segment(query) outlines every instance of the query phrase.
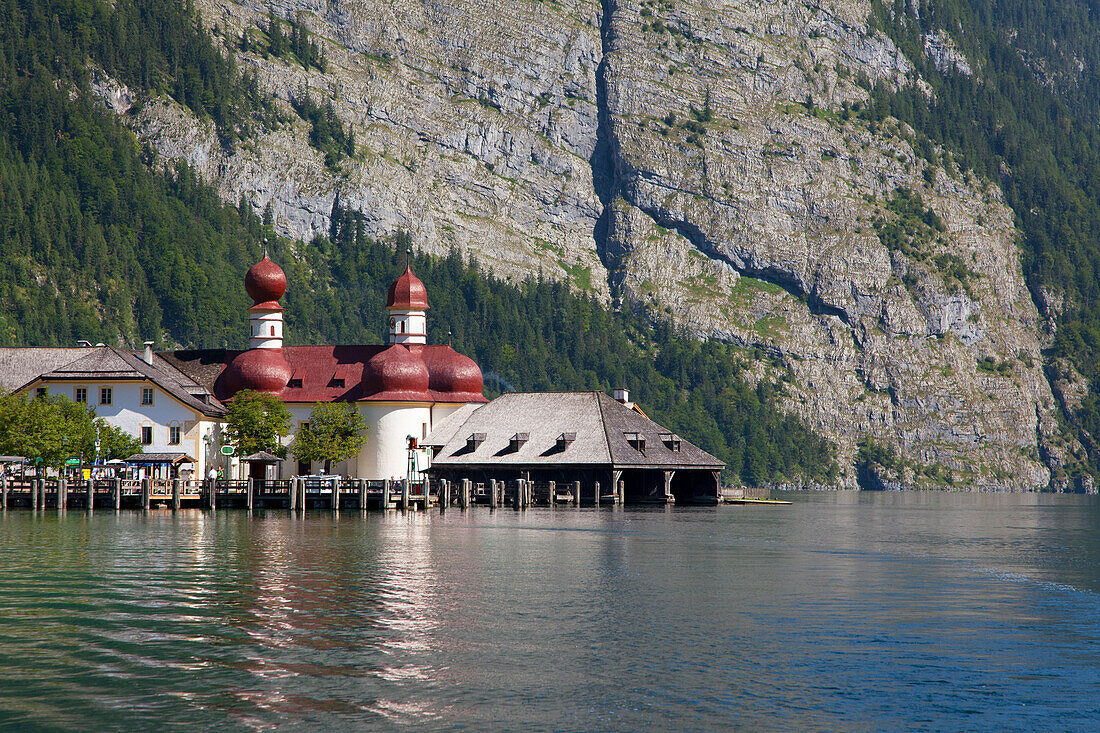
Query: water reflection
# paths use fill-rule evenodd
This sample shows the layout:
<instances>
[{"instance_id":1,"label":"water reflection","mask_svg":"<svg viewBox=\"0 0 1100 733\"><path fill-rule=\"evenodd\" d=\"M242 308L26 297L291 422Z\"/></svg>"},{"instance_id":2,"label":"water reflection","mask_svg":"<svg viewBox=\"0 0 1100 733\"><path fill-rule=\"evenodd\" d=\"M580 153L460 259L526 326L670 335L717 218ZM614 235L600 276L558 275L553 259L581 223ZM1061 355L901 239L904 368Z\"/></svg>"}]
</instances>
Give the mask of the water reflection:
<instances>
[{"instance_id":1,"label":"water reflection","mask_svg":"<svg viewBox=\"0 0 1100 733\"><path fill-rule=\"evenodd\" d=\"M896 728L1075 729L1100 724L1100 687L1097 501L1079 497L880 494L804 494L790 507L633 511L564 511L311 515L179 512L7 513L0 519L0 726L126 728L172 725L251 729L320 726L559 730Z\"/></svg>"}]
</instances>

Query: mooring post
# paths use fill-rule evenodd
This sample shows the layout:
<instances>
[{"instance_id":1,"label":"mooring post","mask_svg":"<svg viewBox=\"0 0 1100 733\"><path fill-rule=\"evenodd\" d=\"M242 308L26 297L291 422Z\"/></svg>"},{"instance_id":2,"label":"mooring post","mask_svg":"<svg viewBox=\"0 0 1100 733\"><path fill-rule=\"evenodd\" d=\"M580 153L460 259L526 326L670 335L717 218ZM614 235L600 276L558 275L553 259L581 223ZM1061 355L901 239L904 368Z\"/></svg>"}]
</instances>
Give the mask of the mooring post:
<instances>
[{"instance_id":1,"label":"mooring post","mask_svg":"<svg viewBox=\"0 0 1100 733\"><path fill-rule=\"evenodd\" d=\"M8 482L6 476L0 476L0 510L6 510L8 502Z\"/></svg>"},{"instance_id":2,"label":"mooring post","mask_svg":"<svg viewBox=\"0 0 1100 733\"><path fill-rule=\"evenodd\" d=\"M117 511L121 509L121 479L116 478L112 482L111 492L113 509Z\"/></svg>"},{"instance_id":3,"label":"mooring post","mask_svg":"<svg viewBox=\"0 0 1100 733\"><path fill-rule=\"evenodd\" d=\"M601 487L600 482L596 481L594 484L594 494L595 506L599 509L601 502Z\"/></svg>"},{"instance_id":4,"label":"mooring post","mask_svg":"<svg viewBox=\"0 0 1100 733\"><path fill-rule=\"evenodd\" d=\"M459 497L460 507L464 510L469 507L472 481L465 478L461 480L460 495Z\"/></svg>"},{"instance_id":5,"label":"mooring post","mask_svg":"<svg viewBox=\"0 0 1100 733\"><path fill-rule=\"evenodd\" d=\"M43 479L34 478L31 483L31 506L32 510L37 510L39 505L39 492L40 490L39 483Z\"/></svg>"},{"instance_id":6,"label":"mooring post","mask_svg":"<svg viewBox=\"0 0 1100 733\"><path fill-rule=\"evenodd\" d=\"M57 482L57 510L63 510L67 509L68 489L68 482L66 478L59 478Z\"/></svg>"},{"instance_id":7,"label":"mooring post","mask_svg":"<svg viewBox=\"0 0 1100 733\"><path fill-rule=\"evenodd\" d=\"M94 507L94 486L95 482L93 477L89 476L86 486L86 510L92 510Z\"/></svg>"},{"instance_id":8,"label":"mooring post","mask_svg":"<svg viewBox=\"0 0 1100 733\"><path fill-rule=\"evenodd\" d=\"M141 480L141 498L142 508L148 511L151 507L152 479L149 476Z\"/></svg>"},{"instance_id":9,"label":"mooring post","mask_svg":"<svg viewBox=\"0 0 1100 733\"><path fill-rule=\"evenodd\" d=\"M440 501L440 511L443 512L450 505L451 497L451 482L446 479L442 479L440 487L442 494Z\"/></svg>"},{"instance_id":10,"label":"mooring post","mask_svg":"<svg viewBox=\"0 0 1100 733\"><path fill-rule=\"evenodd\" d=\"M181 506L181 488L182 480L177 478L172 481L172 505L174 511L178 511Z\"/></svg>"},{"instance_id":11,"label":"mooring post","mask_svg":"<svg viewBox=\"0 0 1100 733\"><path fill-rule=\"evenodd\" d=\"M385 510L390 508L391 496L391 483L390 479L385 479L383 482L382 505L382 509Z\"/></svg>"},{"instance_id":12,"label":"mooring post","mask_svg":"<svg viewBox=\"0 0 1100 733\"><path fill-rule=\"evenodd\" d=\"M490 495L489 499L490 507L494 509L497 507L497 481L494 479L490 479Z\"/></svg>"},{"instance_id":13,"label":"mooring post","mask_svg":"<svg viewBox=\"0 0 1100 733\"><path fill-rule=\"evenodd\" d=\"M299 479L293 476L290 480L288 490L288 507L291 512L292 513L296 511L297 501L297 488Z\"/></svg>"},{"instance_id":14,"label":"mooring post","mask_svg":"<svg viewBox=\"0 0 1100 733\"><path fill-rule=\"evenodd\" d=\"M331 510L334 514L339 511L340 493L340 481L339 476L335 478L331 479L331 495L332 499L331 504Z\"/></svg>"},{"instance_id":15,"label":"mooring post","mask_svg":"<svg viewBox=\"0 0 1100 733\"><path fill-rule=\"evenodd\" d=\"M404 512L410 509L410 487L408 479L402 479L401 498L401 507Z\"/></svg>"},{"instance_id":16,"label":"mooring post","mask_svg":"<svg viewBox=\"0 0 1100 733\"><path fill-rule=\"evenodd\" d=\"M250 513L253 509L254 499L254 494L256 479L250 476L247 482L246 489L246 508Z\"/></svg>"},{"instance_id":17,"label":"mooring post","mask_svg":"<svg viewBox=\"0 0 1100 733\"><path fill-rule=\"evenodd\" d=\"M365 511L367 502L366 495L366 480L361 478L357 480L358 507L360 511Z\"/></svg>"},{"instance_id":18,"label":"mooring post","mask_svg":"<svg viewBox=\"0 0 1100 733\"><path fill-rule=\"evenodd\" d=\"M574 506L579 507L581 502L581 481L574 481L573 485L572 498L572 502Z\"/></svg>"}]
</instances>

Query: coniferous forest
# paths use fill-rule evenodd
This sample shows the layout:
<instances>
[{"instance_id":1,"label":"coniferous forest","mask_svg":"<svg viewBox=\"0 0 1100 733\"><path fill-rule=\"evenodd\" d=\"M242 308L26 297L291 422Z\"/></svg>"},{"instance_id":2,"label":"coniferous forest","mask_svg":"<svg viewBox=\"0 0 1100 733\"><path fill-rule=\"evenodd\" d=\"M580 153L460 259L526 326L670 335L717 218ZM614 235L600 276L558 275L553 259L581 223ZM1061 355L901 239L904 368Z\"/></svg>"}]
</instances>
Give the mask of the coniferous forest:
<instances>
[{"instance_id":1,"label":"coniferous forest","mask_svg":"<svg viewBox=\"0 0 1100 733\"><path fill-rule=\"evenodd\" d=\"M331 235L308 244L279 241L247 202L228 207L185 166L160 171L152 154L89 93L98 67L141 93L136 101L167 94L216 125L222 145L237 146L258 128L280 124L279 113L199 24L191 3L178 0L0 0L0 343L7 345L66 345L79 339L132 344L151 337L163 346L243 346L247 303L239 275L260 255L264 235L290 278L287 331L294 342L379 342L385 287L402 266L407 241L376 242L365 235L359 213L335 208ZM873 1L873 22L902 49L931 88L930 95L914 86L870 88L871 102L857 113L873 125L890 115L913 126L917 151L931 161L948 152L959 165L999 184L1017 215L1026 276L1037 303L1061 299L1048 369L1064 358L1089 379L1092 393L1068 420L1090 434L1100 434L1100 74L1100 24L1094 4L1060 0L1039 4L1016 0L932 0L923 3ZM837 471L831 446L777 407L783 383L766 380L751 388L741 374L751 360L764 357L721 343L696 341L670 325L627 312L611 311L560 284L535 279L513 286L454 254L440 259L414 255L414 265L431 291L433 342L448 339L484 366L488 390L600 388L626 383L649 414L731 463L731 473L752 484L788 478L828 481ZM937 68L924 51L923 36L937 29L947 29L979 73ZM317 144L337 159L348 145L320 108L310 108ZM290 52L305 66L325 62L290 18ZM273 17L248 43L286 41ZM1092 455L1088 470L1096 474L1100 456Z\"/></svg>"},{"instance_id":2,"label":"coniferous forest","mask_svg":"<svg viewBox=\"0 0 1100 733\"><path fill-rule=\"evenodd\" d=\"M228 207L184 165L158 173L150 152L89 94L89 59L126 84L150 93L167 93L216 123L223 145L236 145L256 125L278 124L277 114L259 98L254 79L242 75L201 29L189 4L165 0L3 0L5 23L0 25L0 294L0 343L7 345L71 345L78 339L131 344L148 338L189 347L244 346L247 332L243 273L259 257L264 237L288 274L288 331L292 342L381 342L386 289L405 262L406 237L385 245L364 236L361 213L334 209L331 236L306 244L278 240L247 202ZM740 375L752 355L722 343L701 343L664 322L655 325L633 314L612 312L561 284L534 280L511 286L455 254L441 259L415 255L413 263L432 295L432 341L449 340L484 366L489 396L504 389L604 389L627 384L650 415L729 462L729 478L757 484L784 480L831 481L837 472L833 446L777 407L780 384L764 381L752 387Z\"/></svg>"}]
</instances>

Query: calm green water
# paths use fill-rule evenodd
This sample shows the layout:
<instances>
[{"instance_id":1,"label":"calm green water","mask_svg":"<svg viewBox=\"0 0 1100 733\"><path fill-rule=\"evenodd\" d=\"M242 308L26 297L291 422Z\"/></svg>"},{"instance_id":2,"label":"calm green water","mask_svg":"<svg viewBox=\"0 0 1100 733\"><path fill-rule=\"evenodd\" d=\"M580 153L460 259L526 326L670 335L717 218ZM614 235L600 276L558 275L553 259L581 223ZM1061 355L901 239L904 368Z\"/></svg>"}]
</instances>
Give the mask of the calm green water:
<instances>
[{"instance_id":1,"label":"calm green water","mask_svg":"<svg viewBox=\"0 0 1100 733\"><path fill-rule=\"evenodd\" d=\"M249 517L241 512L7 513L0 516L0 726L10 729L234 729L509 730L1098 730L1100 717L1100 501L1083 497L823 493L793 495L795 506L630 511L550 510L291 517L283 512Z\"/></svg>"}]
</instances>

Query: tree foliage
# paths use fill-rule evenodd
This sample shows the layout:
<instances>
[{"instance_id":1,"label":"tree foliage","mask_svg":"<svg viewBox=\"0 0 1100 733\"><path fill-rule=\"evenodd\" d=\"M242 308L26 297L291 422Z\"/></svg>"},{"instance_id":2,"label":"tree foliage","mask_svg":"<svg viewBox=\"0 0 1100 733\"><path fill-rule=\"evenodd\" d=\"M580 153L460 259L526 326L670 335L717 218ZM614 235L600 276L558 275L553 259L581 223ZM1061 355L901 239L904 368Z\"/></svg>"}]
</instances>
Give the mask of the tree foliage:
<instances>
[{"instance_id":1,"label":"tree foliage","mask_svg":"<svg viewBox=\"0 0 1100 733\"><path fill-rule=\"evenodd\" d=\"M367 438L367 428L361 415L353 403L319 403L312 409L308 426L298 431L289 449L297 460L307 462L324 461L326 474L330 471L332 463L357 457Z\"/></svg>"},{"instance_id":2,"label":"tree foliage","mask_svg":"<svg viewBox=\"0 0 1100 733\"><path fill-rule=\"evenodd\" d=\"M63 396L54 396L30 398L25 395L5 395L0 398L0 454L22 456L46 467L59 468L69 456L82 456L85 462L92 463L95 457L95 441L98 435L101 442L98 458L102 461L125 458L142 450L138 439L97 417L94 408L81 403L76 403Z\"/></svg>"},{"instance_id":3,"label":"tree foliage","mask_svg":"<svg viewBox=\"0 0 1100 733\"><path fill-rule=\"evenodd\" d=\"M291 414L282 401L272 394L250 390L244 390L237 393L227 408L225 435L229 443L235 447L237 455L243 457L262 451L266 451L280 457L286 456L286 447L281 445L281 439L290 432Z\"/></svg>"}]
</instances>

